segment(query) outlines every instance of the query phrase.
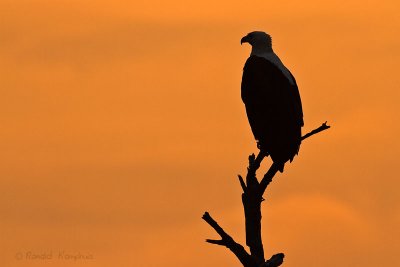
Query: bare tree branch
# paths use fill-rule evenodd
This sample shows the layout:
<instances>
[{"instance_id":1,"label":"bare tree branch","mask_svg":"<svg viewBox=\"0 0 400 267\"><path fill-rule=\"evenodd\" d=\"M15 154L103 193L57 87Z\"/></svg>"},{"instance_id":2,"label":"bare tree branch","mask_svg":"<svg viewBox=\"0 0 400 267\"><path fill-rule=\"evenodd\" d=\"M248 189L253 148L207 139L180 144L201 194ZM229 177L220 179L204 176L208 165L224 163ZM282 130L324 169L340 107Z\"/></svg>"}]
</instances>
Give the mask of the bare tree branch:
<instances>
[{"instance_id":1,"label":"bare tree branch","mask_svg":"<svg viewBox=\"0 0 400 267\"><path fill-rule=\"evenodd\" d=\"M275 175L278 171L278 169L279 169L277 164L273 163L267 172L264 176L260 183L260 194L263 195L267 187L270 183Z\"/></svg>"},{"instance_id":2,"label":"bare tree branch","mask_svg":"<svg viewBox=\"0 0 400 267\"><path fill-rule=\"evenodd\" d=\"M245 192L247 191L247 187L241 175L238 175L238 176L240 183L240 184L244 193Z\"/></svg>"},{"instance_id":3,"label":"bare tree branch","mask_svg":"<svg viewBox=\"0 0 400 267\"><path fill-rule=\"evenodd\" d=\"M260 151L256 158L254 158L254 154L252 154L249 158L250 163L249 165L248 172L248 176L255 176L256 172L259 168L263 159L269 155ZM268 171L264 176L265 182L261 182L260 184L263 184L262 188L262 192L264 192L266 187L271 181L276 172L275 169L275 165L273 169L272 166L271 167ZM324 122L321 126L311 131L303 136L302 136L301 140L304 140L316 134L325 130L329 129L331 127L326 123L328 122Z\"/></svg>"},{"instance_id":4,"label":"bare tree branch","mask_svg":"<svg viewBox=\"0 0 400 267\"><path fill-rule=\"evenodd\" d=\"M258 186L257 188L250 190L246 193L242 193L242 201L244 209L245 217L246 243L250 250L251 254L258 265L262 264L265 260L264 256L264 252L261 234L261 206L262 198L258 191ZM256 189L257 191L252 191Z\"/></svg>"},{"instance_id":5,"label":"bare tree branch","mask_svg":"<svg viewBox=\"0 0 400 267\"><path fill-rule=\"evenodd\" d=\"M266 261L264 265L261 266L263 267L276 267L280 266L283 262L284 255L283 253L279 253L274 255L267 261Z\"/></svg>"},{"instance_id":6,"label":"bare tree branch","mask_svg":"<svg viewBox=\"0 0 400 267\"><path fill-rule=\"evenodd\" d=\"M261 202L264 200L263 195L266 189L279 169L278 164L273 163L260 182L256 179L256 172L260 167L262 160L269 155L260 151L257 157L253 154L249 156L249 165L247 169L246 182L242 176L238 175L239 182L243 191L242 196L242 200L245 216L246 243L250 250L250 254L245 250L243 246L235 242L218 224L206 211L202 218L220 235L221 240L207 239L206 242L213 244L227 247L231 250L245 267L279 267L283 262L284 254L280 253L273 255L269 260L265 261L264 254L264 250L261 235ZM330 128L325 122L319 127L304 135L300 140L304 140L320 132Z\"/></svg>"},{"instance_id":7,"label":"bare tree branch","mask_svg":"<svg viewBox=\"0 0 400 267\"><path fill-rule=\"evenodd\" d=\"M319 127L306 134L303 137L302 135L302 140L303 140L313 135L325 130L329 129L330 128L329 124L328 126L326 121L325 123L324 123Z\"/></svg>"},{"instance_id":8,"label":"bare tree branch","mask_svg":"<svg viewBox=\"0 0 400 267\"><path fill-rule=\"evenodd\" d=\"M204 220L219 234L222 239L221 240L217 240L207 239L206 242L213 244L224 246L231 250L245 267L254 267L255 263L253 259L247 252L243 247L243 246L235 242L232 237L227 234L218 224L211 216L208 212L205 212L202 218Z\"/></svg>"}]
</instances>

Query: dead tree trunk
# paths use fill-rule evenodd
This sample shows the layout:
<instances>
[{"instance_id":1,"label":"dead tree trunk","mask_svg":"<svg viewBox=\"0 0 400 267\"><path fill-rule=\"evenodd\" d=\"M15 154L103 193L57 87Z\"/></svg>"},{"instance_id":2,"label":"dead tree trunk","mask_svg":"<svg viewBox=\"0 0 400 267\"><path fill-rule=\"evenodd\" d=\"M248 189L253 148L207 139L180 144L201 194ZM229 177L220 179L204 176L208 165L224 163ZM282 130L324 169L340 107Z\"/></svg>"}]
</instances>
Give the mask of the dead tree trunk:
<instances>
[{"instance_id":1,"label":"dead tree trunk","mask_svg":"<svg viewBox=\"0 0 400 267\"><path fill-rule=\"evenodd\" d=\"M275 267L280 266L283 262L284 254L280 253L273 255L270 259L266 261L264 255L264 250L261 235L261 204L263 200L263 194L275 175L278 171L278 166L273 163L260 182L256 179L256 172L265 156L260 152L256 158L254 154L249 157L249 165L247 170L246 181L239 175L239 181L243 191L242 196L242 201L244 210L245 218L246 244L250 248L250 253L241 245L234 241L232 237L226 233L210 215L208 212L205 212L202 218L220 235L221 239L219 240L207 239L206 242L213 244L224 246L231 250L240 261L244 267ZM331 127L325 123L318 128L303 136L302 140Z\"/></svg>"}]
</instances>

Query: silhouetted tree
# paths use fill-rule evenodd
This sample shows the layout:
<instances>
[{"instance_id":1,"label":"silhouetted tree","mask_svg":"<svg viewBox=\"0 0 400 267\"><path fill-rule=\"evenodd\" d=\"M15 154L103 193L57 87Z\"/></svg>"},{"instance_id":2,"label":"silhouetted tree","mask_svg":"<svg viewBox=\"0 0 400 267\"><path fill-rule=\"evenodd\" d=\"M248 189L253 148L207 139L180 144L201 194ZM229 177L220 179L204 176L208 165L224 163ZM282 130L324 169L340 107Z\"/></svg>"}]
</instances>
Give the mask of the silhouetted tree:
<instances>
[{"instance_id":1,"label":"silhouetted tree","mask_svg":"<svg viewBox=\"0 0 400 267\"><path fill-rule=\"evenodd\" d=\"M239 174L238 178L243 191L242 196L242 201L244 209L246 238L246 244L250 250L249 254L244 247L235 241L231 236L227 234L211 216L208 212L205 212L202 218L220 235L221 240L207 239L206 242L213 244L224 246L231 250L237 257L244 267L275 267L280 266L283 262L284 254L280 253L273 255L270 259L266 261L264 255L264 250L261 235L261 204L263 200L263 194L277 172L279 168L274 162L259 183L256 177L256 172L259 168L262 161L265 156L260 152L256 158L254 154L249 156L249 164L245 181ZM325 123L318 128L308 133L302 137L302 140L331 127Z\"/></svg>"}]
</instances>

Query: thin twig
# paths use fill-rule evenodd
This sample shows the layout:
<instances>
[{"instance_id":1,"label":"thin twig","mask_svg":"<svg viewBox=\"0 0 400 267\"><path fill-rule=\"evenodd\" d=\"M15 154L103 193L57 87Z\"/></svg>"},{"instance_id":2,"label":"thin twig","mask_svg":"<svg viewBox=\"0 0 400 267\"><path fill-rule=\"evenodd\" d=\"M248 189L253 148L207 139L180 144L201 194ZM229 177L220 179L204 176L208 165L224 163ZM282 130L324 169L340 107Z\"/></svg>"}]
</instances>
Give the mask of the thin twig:
<instances>
[{"instance_id":1,"label":"thin twig","mask_svg":"<svg viewBox=\"0 0 400 267\"><path fill-rule=\"evenodd\" d=\"M325 130L329 129L330 128L329 124L328 126L326 121L325 123L324 123L319 127L306 134L303 136L302 136L301 140L303 140L313 135Z\"/></svg>"},{"instance_id":2,"label":"thin twig","mask_svg":"<svg viewBox=\"0 0 400 267\"><path fill-rule=\"evenodd\" d=\"M238 176L240 183L241 186L244 193L248 192L247 191L247 187L244 181L242 176L240 175L238 175Z\"/></svg>"}]
</instances>

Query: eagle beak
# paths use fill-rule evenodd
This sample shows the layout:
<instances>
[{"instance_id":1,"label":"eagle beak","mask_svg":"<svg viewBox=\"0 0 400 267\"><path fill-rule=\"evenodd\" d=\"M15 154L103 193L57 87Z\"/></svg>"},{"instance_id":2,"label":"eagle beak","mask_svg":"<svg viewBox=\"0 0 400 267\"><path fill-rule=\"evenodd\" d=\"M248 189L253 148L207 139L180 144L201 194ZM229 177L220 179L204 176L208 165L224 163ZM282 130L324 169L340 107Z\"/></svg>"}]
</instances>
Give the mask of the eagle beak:
<instances>
[{"instance_id":1,"label":"eagle beak","mask_svg":"<svg viewBox=\"0 0 400 267\"><path fill-rule=\"evenodd\" d=\"M246 36L241 39L241 45L244 43L249 43L249 38L247 34Z\"/></svg>"}]
</instances>

